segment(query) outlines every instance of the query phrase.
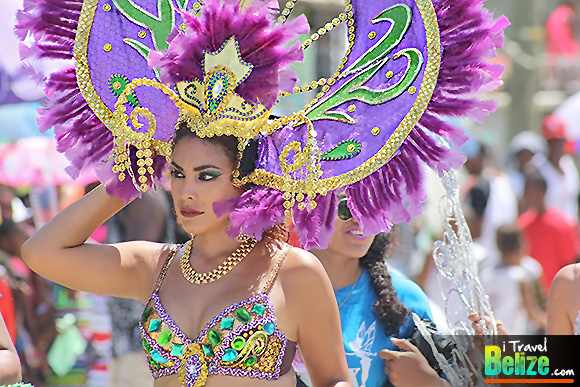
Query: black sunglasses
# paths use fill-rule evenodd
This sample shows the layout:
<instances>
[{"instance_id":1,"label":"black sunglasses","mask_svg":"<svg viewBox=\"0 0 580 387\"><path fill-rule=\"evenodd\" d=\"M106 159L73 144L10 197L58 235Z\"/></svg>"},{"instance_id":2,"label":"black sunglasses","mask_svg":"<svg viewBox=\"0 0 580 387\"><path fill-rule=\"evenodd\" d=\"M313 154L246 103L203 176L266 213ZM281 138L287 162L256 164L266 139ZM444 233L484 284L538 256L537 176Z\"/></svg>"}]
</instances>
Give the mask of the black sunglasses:
<instances>
[{"instance_id":1,"label":"black sunglasses","mask_svg":"<svg viewBox=\"0 0 580 387\"><path fill-rule=\"evenodd\" d=\"M352 218L353 216L350 210L347 205L347 198L342 198L338 203L337 214L339 219L343 221L346 221Z\"/></svg>"}]
</instances>

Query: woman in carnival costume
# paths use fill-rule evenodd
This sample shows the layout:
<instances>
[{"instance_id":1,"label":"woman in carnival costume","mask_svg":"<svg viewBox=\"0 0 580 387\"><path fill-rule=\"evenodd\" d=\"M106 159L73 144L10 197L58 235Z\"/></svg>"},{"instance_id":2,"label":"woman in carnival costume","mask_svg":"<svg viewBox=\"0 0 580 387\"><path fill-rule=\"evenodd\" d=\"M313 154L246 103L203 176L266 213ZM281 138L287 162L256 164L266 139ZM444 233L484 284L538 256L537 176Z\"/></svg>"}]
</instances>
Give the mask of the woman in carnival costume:
<instances>
[{"instance_id":1,"label":"woman in carnival costume","mask_svg":"<svg viewBox=\"0 0 580 387\"><path fill-rule=\"evenodd\" d=\"M350 210L366 235L374 235L418 214L426 194L422 186L421 164L425 163L441 172L461 165L463 156L436 137L440 136L456 147L466 139L462 132L442 120L445 115L481 118L494 109L494 102L474 99L473 93L497 86L501 70L485 62L500 44L504 18L497 22L474 1L456 0L347 1L346 10L301 44L285 45L307 27L303 17L287 21L295 2L290 0L275 24L272 18L277 2L210 0L204 4L183 0L147 0L137 6L128 0L44 0L23 11L18 27L23 39L30 28L37 45L22 48L24 56L75 59L75 67L51 75L46 82L50 105L40 113L39 126L44 130L54 126L59 145L71 161L70 173L75 177L85 166L94 165L107 189L99 188L58 215L23 246L24 258L34 270L69 287L105 294L135 298L146 302L141 327L144 347L157 385L200 385L293 384L289 364L297 342L314 385L350 385L340 337L339 320L330 285L321 267L310 254L284 246L282 223L291 216L304 248L326 248L336 214L337 192L344 189ZM193 240L179 247L140 242L111 245L87 245L84 241L104 221L141 192L150 189L168 167L172 175L172 191L178 216ZM337 71L329 77L294 88L295 76L284 67L302 58L302 50L341 23L347 24L349 48ZM269 114L279 97L319 88L318 97L297 113L268 122Z\"/></svg>"}]
</instances>

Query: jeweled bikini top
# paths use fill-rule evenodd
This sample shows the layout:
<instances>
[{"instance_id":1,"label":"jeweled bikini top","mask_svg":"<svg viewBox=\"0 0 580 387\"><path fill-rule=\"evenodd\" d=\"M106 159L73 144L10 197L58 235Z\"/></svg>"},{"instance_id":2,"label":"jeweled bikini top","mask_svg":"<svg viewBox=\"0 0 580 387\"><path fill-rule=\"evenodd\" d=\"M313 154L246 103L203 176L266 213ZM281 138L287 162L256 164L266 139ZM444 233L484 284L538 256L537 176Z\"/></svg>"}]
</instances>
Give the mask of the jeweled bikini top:
<instances>
[{"instance_id":1,"label":"jeweled bikini top","mask_svg":"<svg viewBox=\"0 0 580 387\"><path fill-rule=\"evenodd\" d=\"M209 322L194 341L189 339L181 330L163 307L158 294L159 289L177 249L172 250L161 271L154 290L144 310L140 325L144 348L147 354L150 368L154 378L170 375L178 373L182 386L204 386L208 375L227 375L274 380L290 370L296 347L294 342L287 340L286 336L278 330L273 307L268 294L289 249L288 246L277 262L261 292L226 308Z\"/></svg>"}]
</instances>

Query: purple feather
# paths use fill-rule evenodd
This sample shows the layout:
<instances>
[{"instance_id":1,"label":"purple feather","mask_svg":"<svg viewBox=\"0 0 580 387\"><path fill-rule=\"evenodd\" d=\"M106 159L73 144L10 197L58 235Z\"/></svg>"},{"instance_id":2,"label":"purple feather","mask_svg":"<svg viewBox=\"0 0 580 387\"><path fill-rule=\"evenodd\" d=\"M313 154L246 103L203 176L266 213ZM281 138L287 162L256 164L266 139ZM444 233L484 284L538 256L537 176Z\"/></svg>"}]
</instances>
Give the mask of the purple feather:
<instances>
[{"instance_id":1,"label":"purple feather","mask_svg":"<svg viewBox=\"0 0 580 387\"><path fill-rule=\"evenodd\" d=\"M308 249L316 247L324 249L328 247L328 243L333 232L334 228L334 224L337 208L337 197L335 192L329 192L326 196L318 195L315 199L317 206L311 210L294 208L293 217L295 228L298 232L300 242L303 248Z\"/></svg>"},{"instance_id":2,"label":"purple feather","mask_svg":"<svg viewBox=\"0 0 580 387\"><path fill-rule=\"evenodd\" d=\"M280 191L267 187L257 186L245 191L242 195L226 201L214 203L213 208L217 218L229 214L231 226L228 230L228 235L234 238L243 233L258 240L262 239L263 232L276 225L283 223L285 219L283 203L285 201Z\"/></svg>"},{"instance_id":3,"label":"purple feather","mask_svg":"<svg viewBox=\"0 0 580 387\"><path fill-rule=\"evenodd\" d=\"M166 53L150 53L150 67L161 67L162 81L170 82L188 81L194 79L203 79L203 51L215 52L233 35L238 41L242 59L254 66L253 70L248 79L238 86L236 92L243 98L252 102L259 102L269 109L276 103L280 90L291 90L296 83L295 73L282 71L285 67L294 62L303 60L303 51L299 41L288 48L288 42L296 39L300 33L308 33L308 24L304 15L284 24L275 24L273 15L275 1L264 2L256 2L243 12L239 7L239 2L233 1L207 0L203 12L200 17L185 13L182 14L187 28L186 34L178 34L171 42Z\"/></svg>"}]
</instances>

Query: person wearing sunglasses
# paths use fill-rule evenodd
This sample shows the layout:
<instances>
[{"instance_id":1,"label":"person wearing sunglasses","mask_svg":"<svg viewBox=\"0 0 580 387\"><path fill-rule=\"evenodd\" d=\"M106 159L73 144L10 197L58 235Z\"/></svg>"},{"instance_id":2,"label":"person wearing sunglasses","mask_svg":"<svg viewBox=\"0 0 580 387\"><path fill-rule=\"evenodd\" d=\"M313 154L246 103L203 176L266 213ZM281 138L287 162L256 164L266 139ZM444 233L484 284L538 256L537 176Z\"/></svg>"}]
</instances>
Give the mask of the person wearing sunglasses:
<instances>
[{"instance_id":1,"label":"person wearing sunglasses","mask_svg":"<svg viewBox=\"0 0 580 387\"><path fill-rule=\"evenodd\" d=\"M373 236L365 236L349 209L347 198L343 196L338 203L337 216L334 223L334 231L327 249L311 249L312 253L321 261L331 281L339 308L343 341L353 385L370 387L391 386L449 386L448 382L440 376L438 365L416 329L412 316L413 312L433 328L432 317L427 297L417 285L402 275L388 269L383 258L389 243L387 234L383 233ZM308 375L300 369L300 360L295 364L300 378L298 385L310 385Z\"/></svg>"}]
</instances>

